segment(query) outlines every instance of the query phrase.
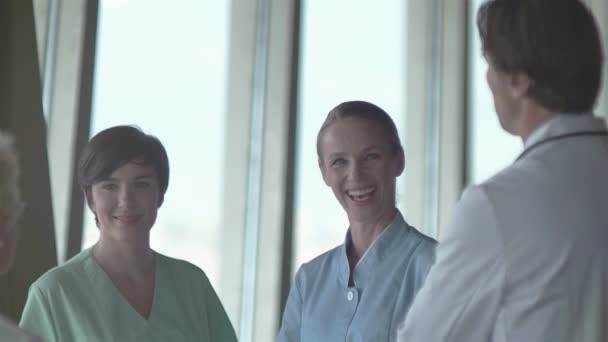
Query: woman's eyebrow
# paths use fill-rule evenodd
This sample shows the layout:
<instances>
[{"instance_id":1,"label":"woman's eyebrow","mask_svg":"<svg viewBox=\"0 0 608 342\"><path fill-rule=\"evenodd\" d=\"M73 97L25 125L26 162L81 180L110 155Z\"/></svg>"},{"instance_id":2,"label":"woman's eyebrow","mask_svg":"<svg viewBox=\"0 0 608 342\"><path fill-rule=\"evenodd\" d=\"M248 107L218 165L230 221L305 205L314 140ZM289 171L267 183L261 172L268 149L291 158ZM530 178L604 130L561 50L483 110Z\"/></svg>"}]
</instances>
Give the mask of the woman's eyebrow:
<instances>
[{"instance_id":1,"label":"woman's eyebrow","mask_svg":"<svg viewBox=\"0 0 608 342\"><path fill-rule=\"evenodd\" d=\"M343 152L335 152L328 155L329 160L330 159L332 159L338 157L343 156L346 154Z\"/></svg>"},{"instance_id":2,"label":"woman's eyebrow","mask_svg":"<svg viewBox=\"0 0 608 342\"><path fill-rule=\"evenodd\" d=\"M362 150L364 152L366 152L370 150L385 150L386 148L386 146L384 145L372 145L367 147Z\"/></svg>"}]
</instances>

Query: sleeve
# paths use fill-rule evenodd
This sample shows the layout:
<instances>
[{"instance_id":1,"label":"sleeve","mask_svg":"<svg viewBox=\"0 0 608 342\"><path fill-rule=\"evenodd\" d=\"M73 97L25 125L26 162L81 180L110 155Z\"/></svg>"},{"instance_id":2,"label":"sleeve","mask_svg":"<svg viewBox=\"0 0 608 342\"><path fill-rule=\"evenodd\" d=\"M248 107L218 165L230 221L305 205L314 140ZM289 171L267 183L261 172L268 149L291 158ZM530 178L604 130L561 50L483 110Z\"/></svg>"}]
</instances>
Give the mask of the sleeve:
<instances>
[{"instance_id":1,"label":"sleeve","mask_svg":"<svg viewBox=\"0 0 608 342\"><path fill-rule=\"evenodd\" d=\"M50 304L47 299L37 285L33 284L30 288L25 306L19 324L20 327L29 333L43 338L47 342L58 341L60 340L55 329L55 325L50 308Z\"/></svg>"},{"instance_id":2,"label":"sleeve","mask_svg":"<svg viewBox=\"0 0 608 342\"><path fill-rule=\"evenodd\" d=\"M418 342L427 341L487 341L491 337L501 305L505 277L504 250L502 239L494 211L483 189L479 187L473 187L465 192L454 210L437 248L436 263L431 268L425 283L417 295L412 306L398 332L398 341Z\"/></svg>"},{"instance_id":3,"label":"sleeve","mask_svg":"<svg viewBox=\"0 0 608 342\"><path fill-rule=\"evenodd\" d=\"M291 288L288 297L287 302L284 309L281 326L277 338L277 342L296 342L300 341L301 319L303 302L299 284L302 270L300 269L296 275L294 283Z\"/></svg>"},{"instance_id":4,"label":"sleeve","mask_svg":"<svg viewBox=\"0 0 608 342\"><path fill-rule=\"evenodd\" d=\"M237 340L236 334L228 316L220 300L209 281L205 276L206 283L208 288L206 292L206 304L207 316L209 321L210 335L211 341L236 342Z\"/></svg>"},{"instance_id":5,"label":"sleeve","mask_svg":"<svg viewBox=\"0 0 608 342\"><path fill-rule=\"evenodd\" d=\"M415 288L419 289L423 286L426 279L435 261L436 242L433 239L433 242L425 242L417 256L416 275L415 280L416 278Z\"/></svg>"}]
</instances>

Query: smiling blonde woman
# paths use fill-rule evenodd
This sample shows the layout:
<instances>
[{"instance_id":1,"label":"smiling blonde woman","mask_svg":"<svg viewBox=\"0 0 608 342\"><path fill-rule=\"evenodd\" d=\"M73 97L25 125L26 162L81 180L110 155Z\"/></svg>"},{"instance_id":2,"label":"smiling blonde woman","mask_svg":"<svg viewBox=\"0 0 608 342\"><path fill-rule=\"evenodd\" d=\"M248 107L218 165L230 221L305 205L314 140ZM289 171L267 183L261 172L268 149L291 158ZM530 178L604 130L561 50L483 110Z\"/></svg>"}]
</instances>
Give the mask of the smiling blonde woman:
<instances>
[{"instance_id":1,"label":"smiling blonde woman","mask_svg":"<svg viewBox=\"0 0 608 342\"><path fill-rule=\"evenodd\" d=\"M373 104L361 101L341 103L329 113L318 134L317 147L320 170L326 185L330 187L348 217L349 225L344 243L306 263L298 271L287 301L277 341L394 341L397 326L403 319L417 291L422 285L434 259L435 241L408 225L395 205L396 179L404 170L404 152L395 126L388 113Z\"/></svg>"}]
</instances>

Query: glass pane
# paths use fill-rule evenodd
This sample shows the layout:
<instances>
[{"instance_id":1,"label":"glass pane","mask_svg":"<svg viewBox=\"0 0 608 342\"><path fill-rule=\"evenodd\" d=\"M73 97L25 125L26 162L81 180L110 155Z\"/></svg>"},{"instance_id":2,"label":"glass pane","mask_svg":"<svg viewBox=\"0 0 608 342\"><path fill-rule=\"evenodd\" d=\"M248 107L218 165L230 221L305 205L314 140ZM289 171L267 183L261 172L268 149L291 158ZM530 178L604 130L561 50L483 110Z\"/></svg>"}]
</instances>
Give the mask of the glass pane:
<instances>
[{"instance_id":1,"label":"glass pane","mask_svg":"<svg viewBox=\"0 0 608 342\"><path fill-rule=\"evenodd\" d=\"M475 21L477 10L484 0L470 0L470 11L469 32L471 39L469 54L469 101L470 105L469 112L470 118L468 123L470 135L469 140L468 183L480 183L514 161L522 149L522 143L520 138L511 135L501 128L496 114L492 95L486 81L487 64L481 53L481 45Z\"/></svg>"},{"instance_id":2,"label":"glass pane","mask_svg":"<svg viewBox=\"0 0 608 342\"><path fill-rule=\"evenodd\" d=\"M52 80L56 45L54 37L56 34L57 29L58 5L57 0L33 0L32 2L34 13L38 59L38 64L42 83L43 99L43 114L46 122L48 123L50 106L50 89Z\"/></svg>"},{"instance_id":3,"label":"glass pane","mask_svg":"<svg viewBox=\"0 0 608 342\"><path fill-rule=\"evenodd\" d=\"M32 0L33 7L36 33L37 49L38 53L39 63L40 72L43 77L44 74L44 58L46 51L47 35L48 25L50 10L51 5L50 0Z\"/></svg>"},{"instance_id":4,"label":"glass pane","mask_svg":"<svg viewBox=\"0 0 608 342\"><path fill-rule=\"evenodd\" d=\"M317 133L329 110L341 102L349 100L364 100L377 104L391 115L398 126L403 141L405 141L404 112L405 104L405 43L406 13L405 2L400 0L374 1L359 1L337 0L333 1L304 1L302 11L301 69L297 140L295 219L295 246L294 271L304 262L342 243L348 226L347 218L332 192L323 181L318 167L316 151L316 139Z\"/></svg>"},{"instance_id":5,"label":"glass pane","mask_svg":"<svg viewBox=\"0 0 608 342\"><path fill-rule=\"evenodd\" d=\"M221 297L238 295L222 292L218 285L221 270L220 235L222 231L220 226L223 183L223 175L225 100L229 1L207 1L191 0L169 1L129 0L104 0L100 5L91 136L108 127L120 124L135 124L145 132L157 136L163 143L168 153L171 171L168 190L151 235L151 247L161 253L191 262L204 270ZM87 208L83 241L83 249L97 241L98 232L91 214Z\"/></svg>"}]
</instances>

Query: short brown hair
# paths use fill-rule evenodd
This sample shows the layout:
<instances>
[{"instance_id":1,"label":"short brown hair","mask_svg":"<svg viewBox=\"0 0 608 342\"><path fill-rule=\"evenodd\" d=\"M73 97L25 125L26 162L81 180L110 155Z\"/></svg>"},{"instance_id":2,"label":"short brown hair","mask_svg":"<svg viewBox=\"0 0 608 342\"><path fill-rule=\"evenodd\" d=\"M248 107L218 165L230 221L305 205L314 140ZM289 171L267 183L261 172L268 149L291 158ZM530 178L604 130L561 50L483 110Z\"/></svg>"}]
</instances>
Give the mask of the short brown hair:
<instances>
[{"instance_id":1,"label":"short brown hair","mask_svg":"<svg viewBox=\"0 0 608 342\"><path fill-rule=\"evenodd\" d=\"M602 45L597 25L589 9L580 0L489 0L480 7L477 16L477 24L481 40L483 52L498 70L508 73L525 72L532 82L527 95L549 110L570 113L590 112L595 105L601 84L603 60Z\"/></svg>"},{"instance_id":2,"label":"short brown hair","mask_svg":"<svg viewBox=\"0 0 608 342\"><path fill-rule=\"evenodd\" d=\"M91 139L85 147L81 155L78 166L78 178L80 187L89 201L92 185L109 177L111 173L125 164L135 160L142 165L151 166L156 172L158 178L160 190L159 207L162 203L168 186L169 174L169 165L166 151L161 142L156 137L144 133L138 128L131 126L116 126L101 131Z\"/></svg>"},{"instance_id":3,"label":"short brown hair","mask_svg":"<svg viewBox=\"0 0 608 342\"><path fill-rule=\"evenodd\" d=\"M350 117L366 120L380 125L386 133L389 144L395 151L402 149L401 143L395 123L393 121L386 111L371 103L363 101L348 101L340 104L330 111L320 129L317 138L317 153L319 158L321 157L320 148L320 141L323 131L329 127L333 123L337 120Z\"/></svg>"}]
</instances>

